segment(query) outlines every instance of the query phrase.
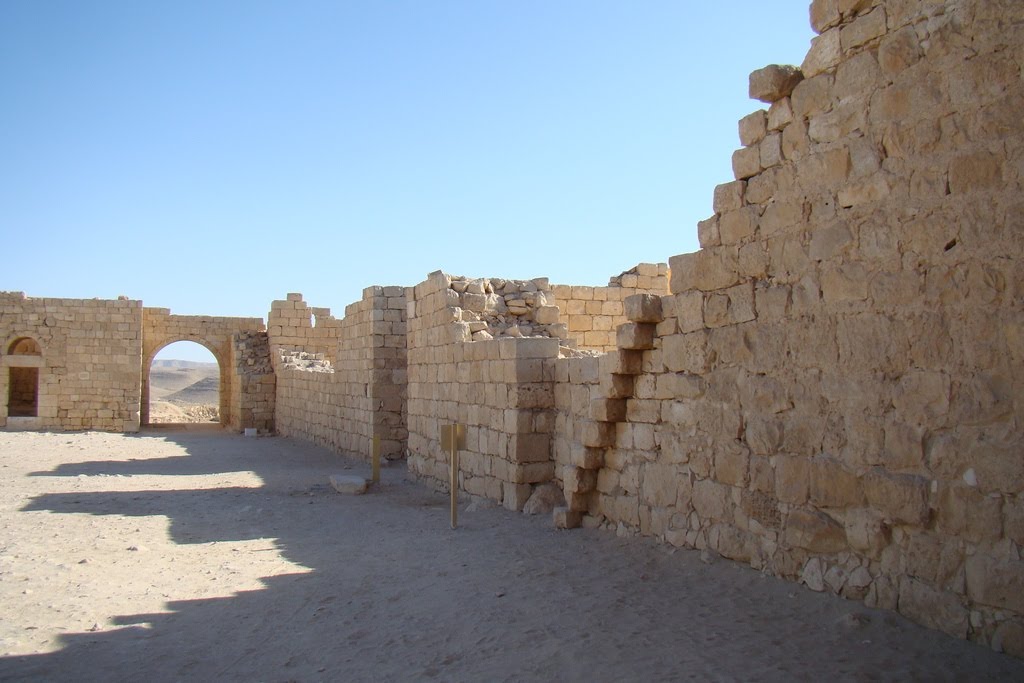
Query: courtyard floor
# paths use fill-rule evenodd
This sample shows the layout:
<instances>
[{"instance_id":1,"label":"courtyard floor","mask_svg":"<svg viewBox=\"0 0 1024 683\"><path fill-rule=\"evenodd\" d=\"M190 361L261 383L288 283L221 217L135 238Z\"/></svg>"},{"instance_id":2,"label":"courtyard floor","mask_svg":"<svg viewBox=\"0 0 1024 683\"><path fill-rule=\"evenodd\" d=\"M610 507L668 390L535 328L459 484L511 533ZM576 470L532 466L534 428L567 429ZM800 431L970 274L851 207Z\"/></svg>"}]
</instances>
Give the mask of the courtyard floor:
<instances>
[{"instance_id":1,"label":"courtyard floor","mask_svg":"<svg viewBox=\"0 0 1024 683\"><path fill-rule=\"evenodd\" d=\"M700 554L595 530L557 531L548 517L531 517L485 506L462 506L459 530L449 529L447 498L407 479L401 463L384 469L382 483L361 497L336 494L327 482L332 473L367 473L367 465L285 438L248 438L211 429L163 430L127 435L92 433L0 433L0 681L365 681L990 680L1024 680L1023 662L912 624L903 618L777 580L727 560L702 561Z\"/></svg>"}]
</instances>

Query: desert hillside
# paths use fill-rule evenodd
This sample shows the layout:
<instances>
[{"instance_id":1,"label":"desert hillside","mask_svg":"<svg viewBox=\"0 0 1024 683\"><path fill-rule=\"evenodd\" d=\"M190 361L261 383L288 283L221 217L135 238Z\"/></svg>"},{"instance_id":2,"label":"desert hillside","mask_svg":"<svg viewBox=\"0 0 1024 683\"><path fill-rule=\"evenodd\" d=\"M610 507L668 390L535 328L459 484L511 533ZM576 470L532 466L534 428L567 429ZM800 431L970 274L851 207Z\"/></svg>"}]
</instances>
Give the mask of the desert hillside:
<instances>
[{"instance_id":1,"label":"desert hillside","mask_svg":"<svg viewBox=\"0 0 1024 683\"><path fill-rule=\"evenodd\" d=\"M174 423L215 422L219 420L219 368L217 364L178 360L154 360L150 373L150 423Z\"/></svg>"}]
</instances>

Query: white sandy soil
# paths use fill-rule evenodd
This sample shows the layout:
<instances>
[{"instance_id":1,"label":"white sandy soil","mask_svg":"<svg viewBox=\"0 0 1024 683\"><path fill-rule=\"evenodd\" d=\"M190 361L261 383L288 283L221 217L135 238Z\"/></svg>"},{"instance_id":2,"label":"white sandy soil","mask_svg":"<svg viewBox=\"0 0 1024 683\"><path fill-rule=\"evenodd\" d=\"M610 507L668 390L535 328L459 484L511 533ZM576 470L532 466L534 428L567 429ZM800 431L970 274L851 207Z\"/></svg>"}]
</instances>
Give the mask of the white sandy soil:
<instances>
[{"instance_id":1,"label":"white sandy soil","mask_svg":"<svg viewBox=\"0 0 1024 683\"><path fill-rule=\"evenodd\" d=\"M383 483L361 497L336 494L327 484L330 473L366 473L366 466L285 438L244 438L209 427L185 431L154 430L138 435L87 433L0 433L0 681L439 681L1024 680L1024 662L913 625L901 617L805 589L722 559L704 563L698 554L596 531L557 531L547 519L463 504L460 529L450 530L446 497L407 480L401 463L385 469Z\"/></svg>"}]
</instances>

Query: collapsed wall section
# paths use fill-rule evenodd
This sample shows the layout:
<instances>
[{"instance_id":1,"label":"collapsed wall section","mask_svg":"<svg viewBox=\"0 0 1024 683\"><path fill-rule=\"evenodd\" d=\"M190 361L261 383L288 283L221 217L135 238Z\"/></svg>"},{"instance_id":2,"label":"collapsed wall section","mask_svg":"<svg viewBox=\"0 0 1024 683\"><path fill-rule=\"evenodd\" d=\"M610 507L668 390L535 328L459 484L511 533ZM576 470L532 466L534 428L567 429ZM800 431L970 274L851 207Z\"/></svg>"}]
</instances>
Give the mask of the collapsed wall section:
<instances>
[{"instance_id":1,"label":"collapsed wall section","mask_svg":"<svg viewBox=\"0 0 1024 683\"><path fill-rule=\"evenodd\" d=\"M268 334L264 332L250 332L237 332L232 338L232 364L236 381L232 383L231 393L232 415L237 418L237 423L230 426L239 430L248 428L257 430L257 433L271 433L275 431L275 396L276 380L272 364Z\"/></svg>"},{"instance_id":2,"label":"collapsed wall section","mask_svg":"<svg viewBox=\"0 0 1024 683\"><path fill-rule=\"evenodd\" d=\"M331 317L329 309L309 308L299 294L289 294L287 300L273 302L268 322L271 355L276 374L275 410L277 431L282 435L296 437L348 454L369 458L373 437L380 437L382 456L392 459L404 457L407 437L406 424L406 299L404 287L375 287L364 289L362 300L348 306L341 321Z\"/></svg>"},{"instance_id":3,"label":"collapsed wall section","mask_svg":"<svg viewBox=\"0 0 1024 683\"><path fill-rule=\"evenodd\" d=\"M5 428L128 431L138 431L141 378L142 303L124 298L116 300L87 300L26 297L22 292L0 292L0 426ZM9 412L12 376L21 388L18 400L24 409ZM29 352L21 354L18 342L23 339L34 341L23 345Z\"/></svg>"},{"instance_id":4,"label":"collapsed wall section","mask_svg":"<svg viewBox=\"0 0 1024 683\"><path fill-rule=\"evenodd\" d=\"M616 351L598 377L603 400L581 444L598 449L601 463L587 507L591 523L654 536L676 545L707 548L765 571L907 615L922 624L1024 655L1024 433L1022 429L1024 297L1022 173L1024 154L1024 4L975 0L926 2L816 0L810 11L818 35L801 69L773 67L751 74L751 94L772 104L740 121L741 148L732 159L737 180L715 189L715 216L699 225L702 251L671 258L672 295L636 303L631 323L620 327Z\"/></svg>"},{"instance_id":5,"label":"collapsed wall section","mask_svg":"<svg viewBox=\"0 0 1024 683\"><path fill-rule=\"evenodd\" d=\"M482 316L465 297L464 280L437 271L413 289L409 307L409 394L409 471L441 490L448 487L448 456L440 446L440 426L455 423L467 425L467 449L461 454L459 487L469 493L498 501L510 509L521 510L536 485L549 481L555 472L550 453L553 413L554 364L560 347L558 336L522 337L523 317L535 307L525 302L547 300L546 281L522 281L500 297L507 307L523 310L501 328L491 324L473 331ZM531 327L541 334L552 334L537 327L558 325L557 314L547 322L534 321ZM503 285L517 282L500 280ZM543 312L546 303L536 307Z\"/></svg>"}]
</instances>

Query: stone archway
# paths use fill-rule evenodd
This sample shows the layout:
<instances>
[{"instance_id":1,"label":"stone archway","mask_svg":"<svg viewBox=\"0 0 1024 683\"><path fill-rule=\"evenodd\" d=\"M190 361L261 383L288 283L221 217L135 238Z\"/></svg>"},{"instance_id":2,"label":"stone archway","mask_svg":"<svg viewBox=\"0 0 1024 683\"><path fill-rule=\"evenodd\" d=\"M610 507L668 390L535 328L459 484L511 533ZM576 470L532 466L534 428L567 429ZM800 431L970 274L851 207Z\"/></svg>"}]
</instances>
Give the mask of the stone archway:
<instances>
[{"instance_id":1,"label":"stone archway","mask_svg":"<svg viewBox=\"0 0 1024 683\"><path fill-rule=\"evenodd\" d=\"M198 344L209 351L216 361L218 368L218 399L219 421L222 426L229 426L231 413L231 387L232 383L225 357L208 340L196 339L171 339L152 349L146 348L144 352L140 415L142 425L151 425L151 374L155 358L162 350L173 344L180 342L192 342Z\"/></svg>"},{"instance_id":2,"label":"stone archway","mask_svg":"<svg viewBox=\"0 0 1024 683\"><path fill-rule=\"evenodd\" d=\"M140 423L144 426L150 424L150 372L153 360L159 351L170 344L181 341L195 342L209 350L217 361L220 372L219 395L220 425L234 429L241 429L243 420L241 405L242 384L233 341L240 335L265 331L265 327L261 318L232 318L224 317L171 315L169 309L159 308L143 308L142 383L140 401Z\"/></svg>"}]
</instances>

